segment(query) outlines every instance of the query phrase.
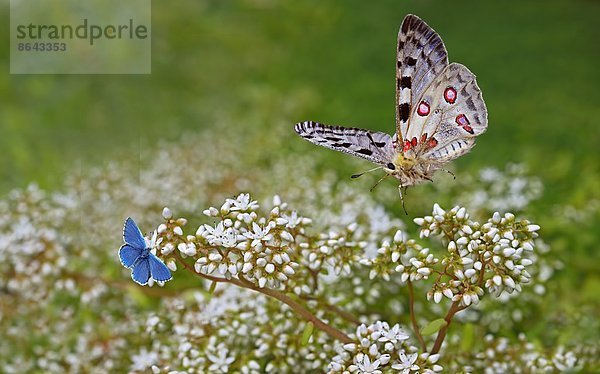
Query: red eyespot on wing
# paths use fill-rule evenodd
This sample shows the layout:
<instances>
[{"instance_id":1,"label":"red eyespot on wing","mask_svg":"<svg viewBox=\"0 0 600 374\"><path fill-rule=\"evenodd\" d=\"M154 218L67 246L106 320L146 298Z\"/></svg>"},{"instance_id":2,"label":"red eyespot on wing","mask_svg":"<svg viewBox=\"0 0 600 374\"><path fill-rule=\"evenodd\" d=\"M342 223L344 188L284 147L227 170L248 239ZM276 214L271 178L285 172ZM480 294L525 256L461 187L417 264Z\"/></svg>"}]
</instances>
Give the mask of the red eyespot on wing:
<instances>
[{"instance_id":1,"label":"red eyespot on wing","mask_svg":"<svg viewBox=\"0 0 600 374\"><path fill-rule=\"evenodd\" d=\"M432 148L436 146L437 146L438 142L435 138L434 139L433 137L429 139L427 143L427 148Z\"/></svg>"},{"instance_id":2,"label":"red eyespot on wing","mask_svg":"<svg viewBox=\"0 0 600 374\"><path fill-rule=\"evenodd\" d=\"M444 97L447 103L452 104L454 104L456 100L457 96L457 94L456 90L452 87L447 87L444 92Z\"/></svg>"},{"instance_id":3,"label":"red eyespot on wing","mask_svg":"<svg viewBox=\"0 0 600 374\"><path fill-rule=\"evenodd\" d=\"M420 116L424 116L428 115L430 111L430 107L428 103L422 100L418 107L417 112Z\"/></svg>"},{"instance_id":4,"label":"red eyespot on wing","mask_svg":"<svg viewBox=\"0 0 600 374\"><path fill-rule=\"evenodd\" d=\"M467 125L464 125L462 128L466 131L471 134L474 134L474 131L471 126Z\"/></svg>"},{"instance_id":5,"label":"red eyespot on wing","mask_svg":"<svg viewBox=\"0 0 600 374\"><path fill-rule=\"evenodd\" d=\"M427 137L427 133L423 133L425 134L422 134L420 141L420 143L424 143L426 141Z\"/></svg>"},{"instance_id":6,"label":"red eyespot on wing","mask_svg":"<svg viewBox=\"0 0 600 374\"><path fill-rule=\"evenodd\" d=\"M410 141L407 140L404 142L403 151L404 152L408 151L411 147L412 146Z\"/></svg>"},{"instance_id":7,"label":"red eyespot on wing","mask_svg":"<svg viewBox=\"0 0 600 374\"><path fill-rule=\"evenodd\" d=\"M413 147L417 146L418 142L416 137L413 137L411 141L411 146Z\"/></svg>"},{"instance_id":8,"label":"red eyespot on wing","mask_svg":"<svg viewBox=\"0 0 600 374\"><path fill-rule=\"evenodd\" d=\"M466 116L463 114L461 114L456 117L455 122L460 126L464 126L462 127L469 125L470 123Z\"/></svg>"}]
</instances>

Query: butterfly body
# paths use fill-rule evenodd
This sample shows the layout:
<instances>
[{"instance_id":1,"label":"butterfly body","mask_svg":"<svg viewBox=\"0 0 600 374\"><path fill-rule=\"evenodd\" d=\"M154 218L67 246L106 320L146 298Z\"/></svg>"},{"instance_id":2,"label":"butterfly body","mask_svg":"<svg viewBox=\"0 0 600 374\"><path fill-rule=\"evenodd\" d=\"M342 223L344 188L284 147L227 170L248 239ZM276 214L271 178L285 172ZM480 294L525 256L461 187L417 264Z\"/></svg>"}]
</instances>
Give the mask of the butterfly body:
<instances>
[{"instance_id":1,"label":"butterfly body","mask_svg":"<svg viewBox=\"0 0 600 374\"><path fill-rule=\"evenodd\" d=\"M439 167L433 163L425 162L415 157L410 156L399 151L392 162L384 167L383 170L388 174L399 180L401 185L405 187L411 186L431 179L435 171L437 171Z\"/></svg>"},{"instance_id":2,"label":"butterfly body","mask_svg":"<svg viewBox=\"0 0 600 374\"><path fill-rule=\"evenodd\" d=\"M399 180L401 188L431 180L434 173L450 161L468 152L475 145L475 137L487 130L487 110L474 75L463 65L456 63L448 63L447 51L439 35L417 16L409 15L404 19L398 35L396 70L396 131L394 135L356 128L324 125L313 121L305 121L295 125L295 131L305 139L315 144L363 158L376 164L389 175Z\"/></svg>"},{"instance_id":3,"label":"butterfly body","mask_svg":"<svg viewBox=\"0 0 600 374\"><path fill-rule=\"evenodd\" d=\"M132 279L137 283L141 285L146 285L151 278L156 281L165 282L173 278L167 266L151 252L151 250L156 240L156 233L154 233L152 240L149 241L144 238L135 221L131 218L126 219L123 232L124 243L119 250L119 257L123 266L132 270Z\"/></svg>"}]
</instances>

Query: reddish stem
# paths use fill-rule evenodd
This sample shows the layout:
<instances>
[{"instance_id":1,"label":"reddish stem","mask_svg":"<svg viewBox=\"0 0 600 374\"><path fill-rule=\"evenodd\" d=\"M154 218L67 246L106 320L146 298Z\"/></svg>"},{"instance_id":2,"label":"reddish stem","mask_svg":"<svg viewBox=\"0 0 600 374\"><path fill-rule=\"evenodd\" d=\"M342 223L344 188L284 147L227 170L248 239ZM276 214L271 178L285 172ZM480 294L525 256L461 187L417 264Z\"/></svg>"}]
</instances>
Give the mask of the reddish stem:
<instances>
[{"instance_id":1,"label":"reddish stem","mask_svg":"<svg viewBox=\"0 0 600 374\"><path fill-rule=\"evenodd\" d=\"M409 280L407 281L409 293L409 309L412 326L415 334L418 340L424 353L427 351L427 348L424 340L419 330L414 311L414 292L412 282Z\"/></svg>"},{"instance_id":2,"label":"reddish stem","mask_svg":"<svg viewBox=\"0 0 600 374\"><path fill-rule=\"evenodd\" d=\"M314 326L323 331L333 338L342 342L343 343L353 343L354 341L350 337L339 330L327 324L319 319L303 306L282 292L267 288L261 288L249 281L242 278L240 279L233 278L229 279L208 275L196 272L192 265L188 264L177 252L175 256L183 266L197 276L201 278L216 282L230 283L240 287L249 289L275 298L289 306L293 310L303 318L308 321L313 323Z\"/></svg>"}]
</instances>

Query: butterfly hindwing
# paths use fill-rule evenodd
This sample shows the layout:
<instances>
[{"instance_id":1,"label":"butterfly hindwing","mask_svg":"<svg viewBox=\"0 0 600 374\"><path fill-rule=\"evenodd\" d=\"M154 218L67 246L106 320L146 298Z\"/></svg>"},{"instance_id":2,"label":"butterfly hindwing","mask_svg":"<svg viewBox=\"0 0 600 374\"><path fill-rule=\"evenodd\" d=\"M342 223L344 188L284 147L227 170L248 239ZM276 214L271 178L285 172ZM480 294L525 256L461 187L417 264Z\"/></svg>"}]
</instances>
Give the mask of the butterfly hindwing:
<instances>
[{"instance_id":1,"label":"butterfly hindwing","mask_svg":"<svg viewBox=\"0 0 600 374\"><path fill-rule=\"evenodd\" d=\"M124 244L119 250L119 257L122 264L125 268L130 268L134 265L136 261L142 254L143 249L136 248L128 244Z\"/></svg>"},{"instance_id":2,"label":"butterfly hindwing","mask_svg":"<svg viewBox=\"0 0 600 374\"><path fill-rule=\"evenodd\" d=\"M149 256L138 261L133 268L131 276L133 280L137 283L141 285L145 285L147 284L151 274L150 271Z\"/></svg>"},{"instance_id":3,"label":"butterfly hindwing","mask_svg":"<svg viewBox=\"0 0 600 374\"><path fill-rule=\"evenodd\" d=\"M139 249L143 249L147 246L144 238L140 230L134 220L131 217L127 218L124 226L123 235L123 239L125 243L135 248Z\"/></svg>"},{"instance_id":4,"label":"butterfly hindwing","mask_svg":"<svg viewBox=\"0 0 600 374\"><path fill-rule=\"evenodd\" d=\"M464 138L454 139L447 143L441 146L435 148L430 151L426 156L430 158L435 160L440 163L444 163L454 159L468 152L475 145L475 140L474 136L469 138Z\"/></svg>"},{"instance_id":5,"label":"butterfly hindwing","mask_svg":"<svg viewBox=\"0 0 600 374\"><path fill-rule=\"evenodd\" d=\"M405 140L404 136L411 125L411 115L419 98L438 74L442 72L448 64L447 51L441 38L433 29L417 16L408 14L404 19L398 34L397 53L396 84L396 133L399 141Z\"/></svg>"},{"instance_id":6,"label":"butterfly hindwing","mask_svg":"<svg viewBox=\"0 0 600 374\"><path fill-rule=\"evenodd\" d=\"M337 126L330 126L311 121L305 121L295 125L295 131L305 139L314 144L326 147L335 150L351 154L381 165L385 165L393 159L395 152L393 147L391 138L388 134L355 128L348 128Z\"/></svg>"},{"instance_id":7,"label":"butterfly hindwing","mask_svg":"<svg viewBox=\"0 0 600 374\"><path fill-rule=\"evenodd\" d=\"M474 75L464 65L452 63L432 82L416 104L411 115L411 124L404 135L405 141L413 141L409 150L417 157L437 159L440 154L437 150L453 144L453 145L441 152L446 155L437 161L449 161L465 153L473 146L474 142L454 142L460 139L467 139L475 137L486 131L487 125L487 110Z\"/></svg>"},{"instance_id":8,"label":"butterfly hindwing","mask_svg":"<svg viewBox=\"0 0 600 374\"><path fill-rule=\"evenodd\" d=\"M172 277L171 273L168 267L160 260L151 253L148 258L150 271L150 275L154 280L164 282L170 280Z\"/></svg>"}]
</instances>

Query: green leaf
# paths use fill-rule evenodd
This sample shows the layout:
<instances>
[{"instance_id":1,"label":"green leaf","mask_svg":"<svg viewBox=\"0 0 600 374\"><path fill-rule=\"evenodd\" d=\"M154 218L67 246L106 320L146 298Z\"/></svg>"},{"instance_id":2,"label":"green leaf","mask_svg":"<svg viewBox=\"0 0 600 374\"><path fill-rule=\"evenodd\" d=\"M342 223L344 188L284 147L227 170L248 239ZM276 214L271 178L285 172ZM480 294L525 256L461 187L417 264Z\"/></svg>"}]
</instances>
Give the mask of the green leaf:
<instances>
[{"instance_id":1,"label":"green leaf","mask_svg":"<svg viewBox=\"0 0 600 374\"><path fill-rule=\"evenodd\" d=\"M443 327L447 325L447 322L443 319L440 318L432 321L426 326L421 330L422 335L429 335L433 334L437 332Z\"/></svg>"},{"instance_id":2,"label":"green leaf","mask_svg":"<svg viewBox=\"0 0 600 374\"><path fill-rule=\"evenodd\" d=\"M314 325L312 322L308 322L303 332L301 340L301 345L305 346L306 345L307 345L309 340L312 335L314 329Z\"/></svg>"}]
</instances>

